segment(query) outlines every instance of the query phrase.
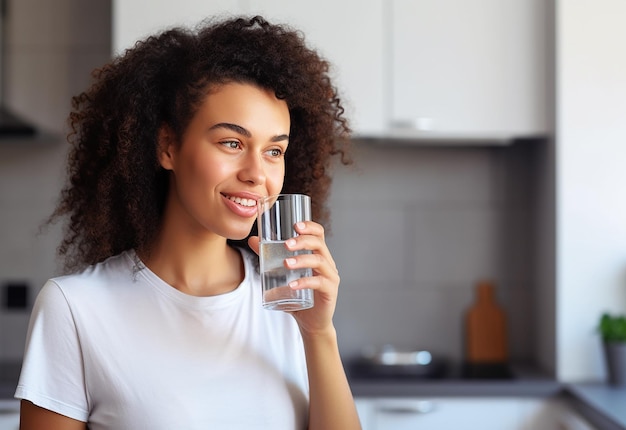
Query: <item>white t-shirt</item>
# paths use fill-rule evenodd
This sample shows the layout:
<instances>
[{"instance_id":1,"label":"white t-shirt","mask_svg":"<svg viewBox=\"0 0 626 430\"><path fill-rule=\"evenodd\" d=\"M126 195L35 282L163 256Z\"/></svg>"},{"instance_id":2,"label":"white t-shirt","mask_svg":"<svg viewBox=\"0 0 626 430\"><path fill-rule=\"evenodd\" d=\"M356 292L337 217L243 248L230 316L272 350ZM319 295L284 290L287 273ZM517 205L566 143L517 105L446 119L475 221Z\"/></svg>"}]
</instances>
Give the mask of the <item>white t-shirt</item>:
<instances>
[{"instance_id":1,"label":"white t-shirt","mask_svg":"<svg viewBox=\"0 0 626 430\"><path fill-rule=\"evenodd\" d=\"M147 268L137 269L134 252L129 250L81 273L49 280L38 295L31 318L22 370L15 397L81 421L88 422L90 430L257 429L305 429L308 418L308 384L302 340L295 320L286 313L262 309L260 282L255 256L248 251L241 251L245 261L245 280L231 293L209 297L198 297L185 294L168 285Z\"/></svg>"}]
</instances>

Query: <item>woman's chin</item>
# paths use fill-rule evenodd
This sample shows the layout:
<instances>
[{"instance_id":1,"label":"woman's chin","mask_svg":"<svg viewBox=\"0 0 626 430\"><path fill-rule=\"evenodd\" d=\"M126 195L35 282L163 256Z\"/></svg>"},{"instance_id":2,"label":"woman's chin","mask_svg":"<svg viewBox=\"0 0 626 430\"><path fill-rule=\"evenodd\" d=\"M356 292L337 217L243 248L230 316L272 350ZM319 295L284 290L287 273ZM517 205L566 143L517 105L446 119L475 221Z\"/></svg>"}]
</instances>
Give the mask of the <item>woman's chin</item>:
<instances>
[{"instance_id":1,"label":"woman's chin","mask_svg":"<svg viewBox=\"0 0 626 430\"><path fill-rule=\"evenodd\" d=\"M241 232L233 233L226 238L232 241L239 241L246 240L249 236L251 234L251 230L249 230L245 232Z\"/></svg>"}]
</instances>

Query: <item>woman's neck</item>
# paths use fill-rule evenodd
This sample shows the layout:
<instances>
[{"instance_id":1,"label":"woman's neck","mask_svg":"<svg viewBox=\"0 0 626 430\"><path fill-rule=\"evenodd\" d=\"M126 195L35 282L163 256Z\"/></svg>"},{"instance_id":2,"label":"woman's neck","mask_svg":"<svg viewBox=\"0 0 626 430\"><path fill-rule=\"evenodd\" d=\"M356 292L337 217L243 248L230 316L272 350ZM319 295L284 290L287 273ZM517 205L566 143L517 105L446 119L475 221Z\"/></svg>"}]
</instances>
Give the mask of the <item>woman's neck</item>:
<instances>
[{"instance_id":1,"label":"woman's neck","mask_svg":"<svg viewBox=\"0 0 626 430\"><path fill-rule=\"evenodd\" d=\"M197 296L210 296L222 294L232 291L241 283L244 277L244 272L242 256L237 250L227 245L226 239L208 232L200 236L187 234L164 227L148 253L139 251L139 256L148 268L168 284L186 294Z\"/></svg>"}]
</instances>

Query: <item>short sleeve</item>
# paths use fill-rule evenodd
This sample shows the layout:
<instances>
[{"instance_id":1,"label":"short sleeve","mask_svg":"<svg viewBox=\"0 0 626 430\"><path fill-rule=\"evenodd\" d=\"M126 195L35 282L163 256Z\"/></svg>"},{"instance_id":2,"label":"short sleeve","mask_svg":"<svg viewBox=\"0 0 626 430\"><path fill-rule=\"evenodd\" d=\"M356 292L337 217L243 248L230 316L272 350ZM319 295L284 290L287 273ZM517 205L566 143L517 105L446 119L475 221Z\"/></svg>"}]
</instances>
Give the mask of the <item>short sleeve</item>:
<instances>
[{"instance_id":1,"label":"short sleeve","mask_svg":"<svg viewBox=\"0 0 626 430\"><path fill-rule=\"evenodd\" d=\"M50 279L44 286L38 295L34 305L29 324L23 363L15 398L27 400L38 406L86 423L89 413L88 401L86 393L84 371L80 342L70 307L63 292L57 283Z\"/></svg>"}]
</instances>

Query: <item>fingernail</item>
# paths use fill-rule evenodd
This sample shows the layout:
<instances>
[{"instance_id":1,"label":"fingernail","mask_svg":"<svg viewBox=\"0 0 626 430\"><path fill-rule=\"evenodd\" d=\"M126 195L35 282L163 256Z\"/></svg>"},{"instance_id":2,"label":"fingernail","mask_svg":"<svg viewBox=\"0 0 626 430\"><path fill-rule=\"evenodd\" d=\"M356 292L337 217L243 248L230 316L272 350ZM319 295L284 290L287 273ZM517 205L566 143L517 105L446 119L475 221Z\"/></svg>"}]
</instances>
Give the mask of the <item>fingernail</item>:
<instances>
[{"instance_id":1,"label":"fingernail","mask_svg":"<svg viewBox=\"0 0 626 430\"><path fill-rule=\"evenodd\" d=\"M298 286L298 282L296 281L291 281L288 285L289 287L293 289L297 287Z\"/></svg>"},{"instance_id":2,"label":"fingernail","mask_svg":"<svg viewBox=\"0 0 626 430\"><path fill-rule=\"evenodd\" d=\"M300 229L304 229L305 227L305 223L303 222L297 222L296 225L297 228Z\"/></svg>"},{"instance_id":3,"label":"fingernail","mask_svg":"<svg viewBox=\"0 0 626 430\"><path fill-rule=\"evenodd\" d=\"M286 241L286 245L289 247L294 246L296 243L295 239L289 239Z\"/></svg>"},{"instance_id":4,"label":"fingernail","mask_svg":"<svg viewBox=\"0 0 626 430\"><path fill-rule=\"evenodd\" d=\"M296 263L296 259L292 258L288 258L285 260L288 266L291 266L295 264Z\"/></svg>"}]
</instances>

